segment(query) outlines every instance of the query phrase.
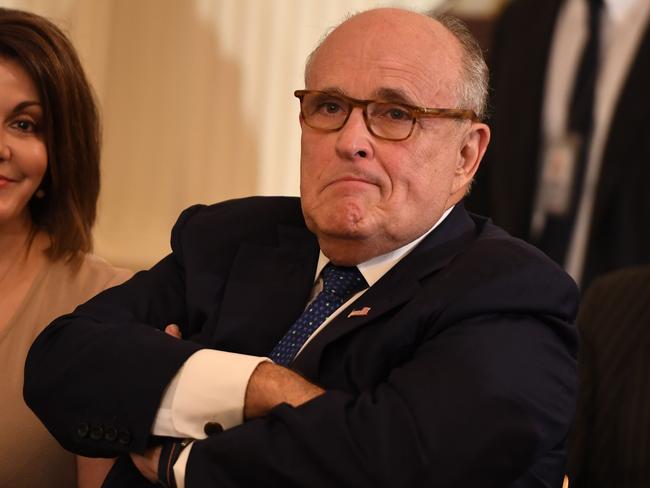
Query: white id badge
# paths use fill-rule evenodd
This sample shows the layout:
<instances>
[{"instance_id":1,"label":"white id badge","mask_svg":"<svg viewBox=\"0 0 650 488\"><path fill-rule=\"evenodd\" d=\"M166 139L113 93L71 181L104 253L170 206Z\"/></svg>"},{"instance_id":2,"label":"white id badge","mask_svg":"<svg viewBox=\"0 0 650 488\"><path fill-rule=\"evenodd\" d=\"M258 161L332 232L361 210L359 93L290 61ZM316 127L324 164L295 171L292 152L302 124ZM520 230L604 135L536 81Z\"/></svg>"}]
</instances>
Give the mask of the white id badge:
<instances>
[{"instance_id":1,"label":"white id badge","mask_svg":"<svg viewBox=\"0 0 650 488\"><path fill-rule=\"evenodd\" d=\"M578 136L569 136L551 144L546 153L542 172L540 192L540 205L546 215L565 216L570 208L577 157L580 142Z\"/></svg>"}]
</instances>

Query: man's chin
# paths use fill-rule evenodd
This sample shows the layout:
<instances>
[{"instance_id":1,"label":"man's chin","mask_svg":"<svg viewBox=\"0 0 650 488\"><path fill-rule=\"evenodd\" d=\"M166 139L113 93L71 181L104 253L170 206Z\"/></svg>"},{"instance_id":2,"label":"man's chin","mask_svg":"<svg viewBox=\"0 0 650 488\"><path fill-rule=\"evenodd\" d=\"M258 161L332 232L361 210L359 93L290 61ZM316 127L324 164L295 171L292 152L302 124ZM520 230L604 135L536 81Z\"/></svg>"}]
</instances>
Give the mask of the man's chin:
<instances>
[{"instance_id":1,"label":"man's chin","mask_svg":"<svg viewBox=\"0 0 650 488\"><path fill-rule=\"evenodd\" d=\"M356 227L354 228L346 228L335 227L331 228L326 228L317 233L317 235L326 237L330 239L337 239L343 241L363 241L372 236L372 232L368 232L364 229Z\"/></svg>"},{"instance_id":2,"label":"man's chin","mask_svg":"<svg viewBox=\"0 0 650 488\"><path fill-rule=\"evenodd\" d=\"M331 212L324 216L317 216L311 219L307 219L308 228L318 236L324 236L331 239L352 240L364 240L376 233L376 229L373 228L372 221L358 212L350 212L349 209L339 209L339 213Z\"/></svg>"}]
</instances>

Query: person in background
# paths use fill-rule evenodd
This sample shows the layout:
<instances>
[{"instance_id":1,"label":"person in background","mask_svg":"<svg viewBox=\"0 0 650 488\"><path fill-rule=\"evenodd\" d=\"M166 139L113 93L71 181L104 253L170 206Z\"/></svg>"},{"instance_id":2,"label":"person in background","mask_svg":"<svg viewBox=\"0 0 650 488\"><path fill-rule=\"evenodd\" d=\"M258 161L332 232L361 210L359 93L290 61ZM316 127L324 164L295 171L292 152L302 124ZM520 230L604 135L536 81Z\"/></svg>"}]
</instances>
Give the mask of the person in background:
<instances>
[{"instance_id":1,"label":"person in background","mask_svg":"<svg viewBox=\"0 0 650 488\"><path fill-rule=\"evenodd\" d=\"M579 372L580 390L575 424L570 439L568 470L572 488L634 488L650 486L650 358L648 352L650 348L650 266L644 265L614 271L596 279L587 291L581 304L577 322L581 338L579 358Z\"/></svg>"},{"instance_id":2,"label":"person in background","mask_svg":"<svg viewBox=\"0 0 650 488\"><path fill-rule=\"evenodd\" d=\"M490 58L492 75L491 125L493 136L485 161L467 201L467 209L489 216L507 231L536 245L565 268L585 290L594 277L620 267L650 262L650 194L645 186L650 177L650 98L646 95L650 80L650 2L642 0L513 0L497 22Z\"/></svg>"},{"instance_id":3,"label":"person in background","mask_svg":"<svg viewBox=\"0 0 650 488\"><path fill-rule=\"evenodd\" d=\"M34 339L53 318L68 312L100 291L124 281L131 273L114 267L90 253L92 246L91 228L94 222L100 182L100 125L93 96L73 46L61 31L48 20L30 13L0 8L0 431L0 486L28 488L68 488L75 485L75 456L64 451L24 403L22 392L24 363L27 352ZM98 486L110 462L78 458L79 486Z\"/></svg>"},{"instance_id":4,"label":"person in background","mask_svg":"<svg viewBox=\"0 0 650 488\"><path fill-rule=\"evenodd\" d=\"M300 197L250 197L186 209L172 231L172 252L154 267L105 292L48 326L33 344L26 361L25 400L64 446L83 455L120 457L104 486L250 487L525 487L560 486L566 463L566 439L575 408L577 288L571 278L540 251L465 210L461 203L489 142L489 127L481 122L487 89L487 71L480 48L462 23L452 17L431 17L399 9L374 9L350 17L330 33L307 60L304 89L297 90L302 133ZM171 323L177 323L180 339L161 332Z\"/></svg>"}]
</instances>

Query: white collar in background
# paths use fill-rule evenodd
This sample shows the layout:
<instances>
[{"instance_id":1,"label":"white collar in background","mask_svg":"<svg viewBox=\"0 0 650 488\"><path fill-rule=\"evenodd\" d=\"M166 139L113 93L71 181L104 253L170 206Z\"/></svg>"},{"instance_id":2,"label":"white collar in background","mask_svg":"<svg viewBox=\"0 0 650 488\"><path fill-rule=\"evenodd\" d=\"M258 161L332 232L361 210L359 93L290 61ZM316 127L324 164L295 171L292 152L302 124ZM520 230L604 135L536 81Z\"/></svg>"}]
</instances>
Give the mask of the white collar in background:
<instances>
[{"instance_id":1,"label":"white collar in background","mask_svg":"<svg viewBox=\"0 0 650 488\"><path fill-rule=\"evenodd\" d=\"M636 5L649 0L605 0L604 4L608 11L613 21L618 22L622 20L630 9Z\"/></svg>"}]
</instances>

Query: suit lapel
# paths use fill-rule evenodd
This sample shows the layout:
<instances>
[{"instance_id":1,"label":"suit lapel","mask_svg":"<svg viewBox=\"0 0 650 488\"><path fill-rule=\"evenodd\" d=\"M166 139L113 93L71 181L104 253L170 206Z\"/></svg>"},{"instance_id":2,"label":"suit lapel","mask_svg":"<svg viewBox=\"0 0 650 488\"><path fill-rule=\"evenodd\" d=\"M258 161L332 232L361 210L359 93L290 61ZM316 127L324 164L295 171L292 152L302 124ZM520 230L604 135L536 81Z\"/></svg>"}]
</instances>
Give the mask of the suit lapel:
<instances>
[{"instance_id":1,"label":"suit lapel","mask_svg":"<svg viewBox=\"0 0 650 488\"><path fill-rule=\"evenodd\" d=\"M303 227L280 226L278 230L278 246L266 246L244 242L240 247L231 269L221 308L214 341L222 349L258 355L267 355L279 339L303 310L311 291L318 257L318 246L315 236Z\"/></svg>"},{"instance_id":2,"label":"suit lapel","mask_svg":"<svg viewBox=\"0 0 650 488\"><path fill-rule=\"evenodd\" d=\"M458 204L444 222L432 232L409 254L360 297L334 319L315 337L305 347L292 364L292 369L296 369L309 377L317 377L318 367L323 351L327 345L356 330L381 318L387 312L410 300L420 290L420 281L445 266L474 240L476 236L475 225L461 204ZM348 316L352 310L362 310L365 306L370 309L367 314Z\"/></svg>"},{"instance_id":3,"label":"suit lapel","mask_svg":"<svg viewBox=\"0 0 650 488\"><path fill-rule=\"evenodd\" d=\"M515 1L508 7L509 15L505 15L497 24L493 48L493 53L489 53L493 92L490 105L498 108L487 122L493 126L494 140L489 146L484 163L478 174L478 182L483 178L482 171L488 179L490 196L489 215L510 231L521 237L529 234L533 202L530 196L534 194L538 185L540 133L546 73L550 59L551 45L557 19L563 0ZM503 181L517 181L516 185L503 186Z\"/></svg>"}]
</instances>

